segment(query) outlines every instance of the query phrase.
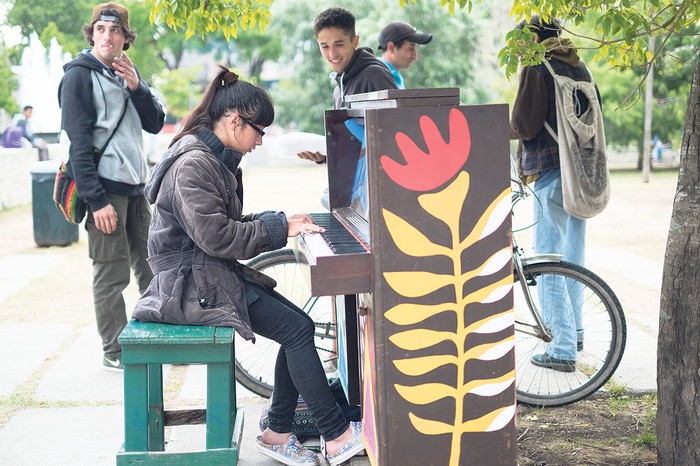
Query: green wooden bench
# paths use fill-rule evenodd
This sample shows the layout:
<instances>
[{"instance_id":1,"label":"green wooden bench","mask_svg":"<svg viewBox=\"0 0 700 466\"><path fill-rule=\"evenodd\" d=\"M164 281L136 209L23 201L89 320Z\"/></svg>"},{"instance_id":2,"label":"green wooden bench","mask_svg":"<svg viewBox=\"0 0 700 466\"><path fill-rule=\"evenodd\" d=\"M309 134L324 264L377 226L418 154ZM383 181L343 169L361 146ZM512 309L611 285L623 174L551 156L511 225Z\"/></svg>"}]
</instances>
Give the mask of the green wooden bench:
<instances>
[{"instance_id":1,"label":"green wooden bench","mask_svg":"<svg viewBox=\"0 0 700 466\"><path fill-rule=\"evenodd\" d=\"M118 338L122 348L122 360L124 367L124 419L125 441L117 456L117 465L138 464L237 464L243 423L243 411L236 408L234 341L234 329L225 327L187 326L147 323L131 320ZM207 394L206 409L170 411L164 410L162 364L207 364ZM164 427L168 425L198 424L206 422L206 450L187 452L165 452Z\"/></svg>"}]
</instances>

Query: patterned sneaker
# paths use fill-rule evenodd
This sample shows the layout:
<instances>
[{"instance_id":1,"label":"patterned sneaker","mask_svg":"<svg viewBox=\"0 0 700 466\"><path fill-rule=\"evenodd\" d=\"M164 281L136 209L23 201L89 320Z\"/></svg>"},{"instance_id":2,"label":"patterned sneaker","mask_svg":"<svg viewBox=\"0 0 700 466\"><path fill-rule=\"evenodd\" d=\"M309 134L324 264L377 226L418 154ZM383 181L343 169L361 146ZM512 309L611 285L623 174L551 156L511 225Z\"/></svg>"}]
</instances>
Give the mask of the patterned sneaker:
<instances>
[{"instance_id":1,"label":"patterned sneaker","mask_svg":"<svg viewBox=\"0 0 700 466\"><path fill-rule=\"evenodd\" d=\"M364 445L361 432L361 422L350 421L350 427L352 434L351 438L338 450L334 453L330 455L326 454L325 441L321 437L321 445L322 451L331 466L336 466L346 461L364 450Z\"/></svg>"},{"instance_id":2,"label":"patterned sneaker","mask_svg":"<svg viewBox=\"0 0 700 466\"><path fill-rule=\"evenodd\" d=\"M259 435L256 440L256 450L261 453L282 463L291 466L298 466L321 465L317 455L303 446L297 439L295 435L291 435L286 443L281 445L272 445L264 443Z\"/></svg>"},{"instance_id":3,"label":"patterned sneaker","mask_svg":"<svg viewBox=\"0 0 700 466\"><path fill-rule=\"evenodd\" d=\"M123 366L121 358L114 358L114 359L104 356L103 359L103 369L107 371L123 373Z\"/></svg>"}]
</instances>

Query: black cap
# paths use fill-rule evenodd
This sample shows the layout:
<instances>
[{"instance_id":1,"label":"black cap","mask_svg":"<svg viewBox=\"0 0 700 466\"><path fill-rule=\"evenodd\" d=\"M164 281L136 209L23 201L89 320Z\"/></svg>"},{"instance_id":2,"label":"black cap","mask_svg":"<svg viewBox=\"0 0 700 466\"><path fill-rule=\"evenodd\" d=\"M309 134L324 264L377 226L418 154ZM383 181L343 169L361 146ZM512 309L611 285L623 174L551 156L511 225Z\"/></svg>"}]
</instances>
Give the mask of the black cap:
<instances>
[{"instance_id":1,"label":"black cap","mask_svg":"<svg viewBox=\"0 0 700 466\"><path fill-rule=\"evenodd\" d=\"M388 24L383 28L379 35L379 48L385 51L389 42L397 43L401 41L408 41L420 44L426 44L430 42L432 38L432 34L425 33L415 30L417 29L405 22L396 21Z\"/></svg>"}]
</instances>

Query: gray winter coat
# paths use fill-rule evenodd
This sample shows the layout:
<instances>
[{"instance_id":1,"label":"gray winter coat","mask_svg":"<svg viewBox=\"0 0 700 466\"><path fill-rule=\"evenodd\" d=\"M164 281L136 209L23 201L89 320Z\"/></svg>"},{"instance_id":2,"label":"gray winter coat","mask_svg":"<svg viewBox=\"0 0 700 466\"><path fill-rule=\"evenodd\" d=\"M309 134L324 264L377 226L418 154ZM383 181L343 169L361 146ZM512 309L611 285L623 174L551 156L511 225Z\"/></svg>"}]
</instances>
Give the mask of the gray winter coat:
<instances>
[{"instance_id":1,"label":"gray winter coat","mask_svg":"<svg viewBox=\"0 0 700 466\"><path fill-rule=\"evenodd\" d=\"M243 280L251 281L270 289L276 285L274 280L239 263L263 252L284 247L287 241L287 227L283 212L271 212L242 216L242 189L239 178L230 169L232 160L236 174L240 176L240 170L235 169L242 155L229 150L225 151L229 168L214 156L210 148L196 137L189 135L181 139L167 151L161 163L154 168L153 174L146 187L146 197L154 206L148 241L149 263L155 275L147 290L140 298L132 315L139 321L187 325L233 326L243 338L254 340L248 313L248 303L255 300L256 296L247 295Z\"/></svg>"}]
</instances>

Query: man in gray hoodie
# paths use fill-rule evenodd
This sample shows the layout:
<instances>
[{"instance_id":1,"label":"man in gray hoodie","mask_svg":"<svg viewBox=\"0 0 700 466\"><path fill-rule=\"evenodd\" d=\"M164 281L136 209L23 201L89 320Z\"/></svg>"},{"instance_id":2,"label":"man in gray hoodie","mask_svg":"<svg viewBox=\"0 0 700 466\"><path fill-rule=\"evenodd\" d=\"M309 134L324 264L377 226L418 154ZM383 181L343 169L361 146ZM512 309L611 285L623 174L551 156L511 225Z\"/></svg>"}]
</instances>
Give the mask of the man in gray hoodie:
<instances>
[{"instance_id":1,"label":"man in gray hoodie","mask_svg":"<svg viewBox=\"0 0 700 466\"><path fill-rule=\"evenodd\" d=\"M90 24L84 26L83 33L92 49L84 51L64 67L65 74L59 87L59 104L62 110L61 144L69 147L67 169L76 183L78 194L89 206L85 226L88 234L89 254L93 262L93 292L97 325L103 344L103 367L108 370L122 370L121 347L116 339L127 322L123 291L129 283L131 267L143 293L153 276L148 264L146 244L151 213L143 193L148 174L147 162L143 153L142 130L155 134L162 129L165 115L162 106L153 96L125 52L134 41L137 35L129 29L129 11L122 5L110 2L97 5L93 11ZM105 147L103 155L96 160L94 152Z\"/></svg>"}]
</instances>

